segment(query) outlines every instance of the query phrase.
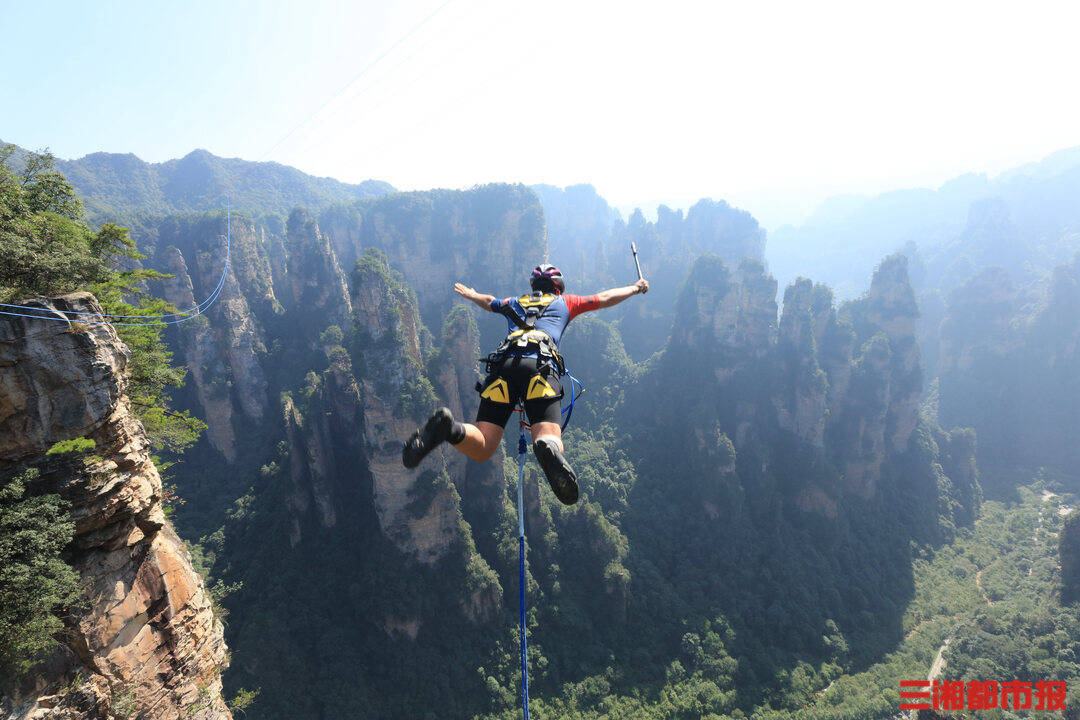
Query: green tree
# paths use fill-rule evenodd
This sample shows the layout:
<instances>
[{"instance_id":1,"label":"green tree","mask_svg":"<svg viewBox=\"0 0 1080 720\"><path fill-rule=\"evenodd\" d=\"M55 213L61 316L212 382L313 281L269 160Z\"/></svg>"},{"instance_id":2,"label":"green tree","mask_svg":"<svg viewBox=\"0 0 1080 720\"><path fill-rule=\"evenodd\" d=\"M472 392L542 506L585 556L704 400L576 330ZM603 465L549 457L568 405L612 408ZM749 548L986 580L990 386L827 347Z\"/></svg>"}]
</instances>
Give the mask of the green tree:
<instances>
[{"instance_id":1,"label":"green tree","mask_svg":"<svg viewBox=\"0 0 1080 720\"><path fill-rule=\"evenodd\" d=\"M85 289L95 293L107 314L130 316L129 321L138 322L138 316L147 317L146 324L114 325L118 334L131 351L129 395L154 447L179 452L194 442L206 426L196 418L168 409L168 389L182 385L187 369L172 365L172 355L162 339L162 325L153 323L154 318L177 310L169 304L144 292L145 281L166 277L154 271L140 268L121 270L119 264L135 265L143 258L125 229L107 222L94 232L82 219L83 208L70 183L54 167L55 158L48 152L28 153L17 172L12 163L15 146L0 146L0 302L16 303L25 298Z\"/></svg>"},{"instance_id":2,"label":"green tree","mask_svg":"<svg viewBox=\"0 0 1080 720\"><path fill-rule=\"evenodd\" d=\"M79 593L76 573L60 557L61 550L73 539L74 526L59 495L27 496L26 488L37 476L37 471L30 469L0 481L0 681L9 682L32 668L53 646L52 636L64 626L57 613L75 602Z\"/></svg>"},{"instance_id":3,"label":"green tree","mask_svg":"<svg viewBox=\"0 0 1080 720\"><path fill-rule=\"evenodd\" d=\"M124 229L112 224L104 224L95 232L81 219L83 208L72 187L61 174L53 169L54 157L48 152L28 154L19 173L14 170L10 162L15 150L14 145L0 147L0 301L11 303L30 296L55 294L113 280L117 274L112 268L117 259L136 257L135 246Z\"/></svg>"}]
</instances>

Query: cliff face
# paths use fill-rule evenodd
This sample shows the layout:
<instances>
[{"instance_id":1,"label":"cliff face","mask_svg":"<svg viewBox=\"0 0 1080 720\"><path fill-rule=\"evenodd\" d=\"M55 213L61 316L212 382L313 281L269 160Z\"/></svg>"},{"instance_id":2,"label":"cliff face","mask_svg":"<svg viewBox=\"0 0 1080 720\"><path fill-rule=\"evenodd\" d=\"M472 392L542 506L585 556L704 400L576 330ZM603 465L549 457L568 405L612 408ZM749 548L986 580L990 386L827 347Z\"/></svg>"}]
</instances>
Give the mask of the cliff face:
<instances>
[{"instance_id":1,"label":"cliff face","mask_svg":"<svg viewBox=\"0 0 1080 720\"><path fill-rule=\"evenodd\" d=\"M987 269L952 292L941 328L941 373L939 379L939 414L943 423L971 425L979 435L979 457L983 464L1009 468L1055 467L1072 474L1080 460L1080 412L1080 386L1076 381L1080 367L1080 260L1056 267L1048 280L1032 289L1016 287L1006 269Z\"/></svg>"},{"instance_id":2,"label":"cliff face","mask_svg":"<svg viewBox=\"0 0 1080 720\"><path fill-rule=\"evenodd\" d=\"M653 285L649 303L636 303L625 309L620 327L628 349L635 358L643 359L662 346L676 318L675 308L680 298L679 289L699 257L705 254L717 256L730 268L739 269L747 259L760 269L764 260L765 233L750 214L732 207L723 201L701 200L687 211L673 211L663 206L659 208L656 222L649 222L637 211L626 224L620 223L616 226L609 249L610 277L605 284L624 285L636 280L636 272L629 246L634 241L638 250L643 271ZM768 279L774 285L772 300L775 304L775 280ZM775 326L775 312L771 321Z\"/></svg>"},{"instance_id":3,"label":"cliff face","mask_svg":"<svg viewBox=\"0 0 1080 720\"><path fill-rule=\"evenodd\" d=\"M453 282L462 281L500 296L519 293L533 267L547 257L543 211L535 195L525 186L489 185L466 191L437 191L402 193L378 199L360 201L351 206L333 208L320 215L319 224L330 239L343 266L350 269L365 248L376 247L387 256L390 266L402 274L407 285L416 293L422 319L428 327L439 328L446 309L446 299Z\"/></svg>"},{"instance_id":4,"label":"cliff face","mask_svg":"<svg viewBox=\"0 0 1080 720\"><path fill-rule=\"evenodd\" d=\"M614 229L621 222L619 214L589 185L578 185L561 188L548 185L531 186L542 203L547 227L549 257L558 265L572 270L576 277L594 279L606 274L609 263L608 254L614 249L611 242Z\"/></svg>"},{"instance_id":5,"label":"cliff face","mask_svg":"<svg viewBox=\"0 0 1080 720\"><path fill-rule=\"evenodd\" d=\"M423 363L418 335L420 324L416 308L407 290L392 278L388 267L379 267L376 260L371 258L354 272L353 286L357 315L359 362L365 370L362 376L365 444L373 478L375 508L384 533L425 562L435 562L461 534L459 500L451 485L433 479L440 471L437 460L415 470L406 470L401 464L401 443L435 403L434 395L424 392L429 386L421 374ZM426 501L426 507L414 500L415 489L419 482L435 485L434 491Z\"/></svg>"},{"instance_id":6,"label":"cliff face","mask_svg":"<svg viewBox=\"0 0 1080 720\"><path fill-rule=\"evenodd\" d=\"M228 389L228 378L231 373L223 349L219 345L210 324L203 318L197 318L184 324L173 332L184 339L186 365L207 425L207 434L210 444L229 462L236 460L236 441L233 420L234 401ZM163 266L172 277L164 280L164 298L180 309L195 307L196 302L187 265L179 250L171 248L166 251Z\"/></svg>"},{"instance_id":7,"label":"cliff face","mask_svg":"<svg viewBox=\"0 0 1080 720\"><path fill-rule=\"evenodd\" d=\"M918 310L907 274L905 257L895 254L884 260L875 272L869 293L858 300L845 303L839 311L853 332L855 348L847 390L837 401L834 420L829 429L833 455L843 469L845 488L866 500L874 495L884 462L892 455L905 452L918 420L918 408L922 390L922 373L915 328Z\"/></svg>"},{"instance_id":8,"label":"cliff face","mask_svg":"<svg viewBox=\"0 0 1080 720\"><path fill-rule=\"evenodd\" d=\"M711 453L715 438L710 429L719 419L719 429L732 440L737 454L791 438L821 464L832 458L841 473L832 480L781 482L798 508L832 517L843 494L866 501L875 498L885 463L907 451L917 420L922 378L914 327L917 312L903 257L893 256L881 264L865 297L836 308L830 290L802 278L788 287L778 328L776 323L775 282L755 261L744 260L736 274L715 258L700 258L689 278L678 305L679 322L674 327L669 347L658 368L667 387L648 391L671 395L660 403L659 413L678 415L682 423L706 432L683 453ZM768 470L770 452L764 452L759 470Z\"/></svg>"},{"instance_id":9,"label":"cliff face","mask_svg":"<svg viewBox=\"0 0 1080 720\"><path fill-rule=\"evenodd\" d=\"M256 227L238 218L232 225L232 259L216 301L207 314L170 328L169 341L189 370L190 404L207 424L207 438L212 447L230 463L236 460L238 435L246 425L261 423L268 410L268 382L259 357L265 352L263 327L256 316L255 307L272 317L273 308L280 307L268 277L269 263L255 236ZM182 311L211 296L218 285L224 265L225 222L220 217L192 221L164 220L159 229L161 247L157 265L172 277L162 280L162 296Z\"/></svg>"},{"instance_id":10,"label":"cliff face","mask_svg":"<svg viewBox=\"0 0 1080 720\"><path fill-rule=\"evenodd\" d=\"M100 308L89 294L77 293L34 304L67 321L12 318L0 321L0 435L5 441L0 453L0 470L32 463L41 473L31 492L59 494L69 505L76 532L65 558L80 575L86 602L72 611L59 647L13 696L0 699L0 713L9 718L101 719L118 717L189 718L216 720L232 717L221 699L221 672L227 661L221 626L211 608L211 601L182 544L165 519L162 507L162 486L140 423L131 413L125 390L127 351L109 326L84 324L68 312L100 313ZM72 457L43 455L55 442L87 437L97 444L92 456Z\"/></svg>"},{"instance_id":11,"label":"cliff face","mask_svg":"<svg viewBox=\"0 0 1080 720\"><path fill-rule=\"evenodd\" d=\"M680 300L679 309L680 320L672 329L672 347L690 346L686 349L702 349L747 359L763 357L768 352L776 338L776 284L759 262L745 261L740 264L737 272L733 274L719 258L708 256L696 262Z\"/></svg>"},{"instance_id":12,"label":"cliff face","mask_svg":"<svg viewBox=\"0 0 1080 720\"><path fill-rule=\"evenodd\" d=\"M832 305L832 296L829 290L804 278L800 278L785 291L779 335L778 351L782 369L782 389L775 402L780 426L817 448L823 448L827 403L828 375L822 367L821 349L831 339L827 337L830 326L835 323L835 312Z\"/></svg>"},{"instance_id":13,"label":"cliff face","mask_svg":"<svg viewBox=\"0 0 1080 720\"><path fill-rule=\"evenodd\" d=\"M286 283L282 295L293 326L300 325L309 333L333 323L347 332L350 326L352 310L344 271L328 238L309 214L298 210L290 215L287 225L285 244L288 253Z\"/></svg>"}]
</instances>

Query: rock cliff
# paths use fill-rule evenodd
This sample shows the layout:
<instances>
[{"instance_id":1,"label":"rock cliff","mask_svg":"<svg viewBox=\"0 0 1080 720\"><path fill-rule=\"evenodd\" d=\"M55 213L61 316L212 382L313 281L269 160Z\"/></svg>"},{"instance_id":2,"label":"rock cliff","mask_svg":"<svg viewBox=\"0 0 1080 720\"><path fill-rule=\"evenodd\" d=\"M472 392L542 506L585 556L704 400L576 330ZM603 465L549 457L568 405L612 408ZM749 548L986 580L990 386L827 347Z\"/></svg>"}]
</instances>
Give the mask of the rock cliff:
<instances>
[{"instance_id":1,"label":"rock cliff","mask_svg":"<svg viewBox=\"0 0 1080 720\"><path fill-rule=\"evenodd\" d=\"M538 196L543 206L548 236L548 252L551 259L562 267L573 270L574 275L583 280L597 280L607 274L611 260L609 254L614 250L612 236L615 228L621 221L620 214L603 199L591 185L577 185L560 188L548 185L536 185L531 188Z\"/></svg>"},{"instance_id":2,"label":"rock cliff","mask_svg":"<svg viewBox=\"0 0 1080 720\"><path fill-rule=\"evenodd\" d=\"M833 455L842 469L847 490L864 499L874 496L883 464L890 455L905 451L918 420L918 408L922 390L922 371L915 331L918 310L907 274L906 257L894 255L885 259L874 273L869 292L863 298L843 304L839 314L852 329L856 349L852 358L850 378L846 392L839 398L829 430Z\"/></svg>"},{"instance_id":3,"label":"rock cliff","mask_svg":"<svg viewBox=\"0 0 1080 720\"><path fill-rule=\"evenodd\" d=\"M1080 445L1075 441L1080 433L1080 388L1076 381L1080 368L1080 259L1054 268L1048 279L1032 286L1017 286L1004 268L990 268L979 273L951 293L942 325L939 388L939 413L942 423L972 425L978 434L980 463L1007 468L1054 467L1072 475L1080 459Z\"/></svg>"},{"instance_id":4,"label":"rock cliff","mask_svg":"<svg viewBox=\"0 0 1080 720\"><path fill-rule=\"evenodd\" d=\"M406 470L401 464L401 443L436 403L430 384L422 374L423 365L419 337L420 323L415 303L410 294L374 256L369 256L354 272L353 289L357 310L358 360L364 371L360 381L363 389L364 435L370 470L374 483L374 500L377 514L384 533L425 562L435 562L461 534L459 500L450 483L437 481L441 463L428 463L422 469ZM433 489L423 501L416 497L417 484L433 485Z\"/></svg>"},{"instance_id":5,"label":"rock cliff","mask_svg":"<svg viewBox=\"0 0 1080 720\"><path fill-rule=\"evenodd\" d=\"M239 435L246 425L261 423L268 410L268 382L260 358L265 352L265 332L255 312L256 307L272 317L274 308L280 307L269 279L269 263L252 224L238 218L232 222L231 261L215 303L202 316L171 328L167 339L188 368L191 393L188 403L207 424L208 443L230 463L236 461ZM162 281L162 296L179 309L188 309L212 296L224 271L225 219L213 216L194 220L166 219L159 226L160 247L156 265L171 276Z\"/></svg>"},{"instance_id":6,"label":"rock cliff","mask_svg":"<svg viewBox=\"0 0 1080 720\"><path fill-rule=\"evenodd\" d=\"M76 532L64 558L80 574L85 601L72 610L56 651L9 696L0 699L0 715L6 718L84 720L129 717L172 719L222 720L231 717L221 698L221 672L227 663L221 623L214 615L210 598L183 545L165 518L162 505L162 484L141 425L131 412L126 392L127 350L109 325L80 322L83 313L101 313L95 300L84 292L31 303L55 319L3 319L0 328L0 470L32 465L41 473L30 489L36 493L56 493L68 503ZM56 442L87 437L96 444L92 454L45 455Z\"/></svg>"},{"instance_id":7,"label":"rock cliff","mask_svg":"<svg viewBox=\"0 0 1080 720\"><path fill-rule=\"evenodd\" d=\"M804 278L800 278L786 289L779 329L778 353L782 368L782 385L776 400L779 425L817 448L823 448L827 405L828 375L822 367L819 349L823 346L828 326L835 321L831 292L823 286L816 285Z\"/></svg>"},{"instance_id":8,"label":"rock cliff","mask_svg":"<svg viewBox=\"0 0 1080 720\"><path fill-rule=\"evenodd\" d=\"M834 517L841 493L867 501L875 496L886 460L905 452L919 417L922 376L914 325L918 313L902 256L892 256L881 264L866 296L836 308L829 289L800 278L786 289L779 327L776 321L775 282L756 261L745 259L734 274L716 257L703 257L696 262L677 305L679 318L658 369L668 386L658 412L678 415L681 422L702 430L696 444L683 452L706 455L713 451L715 422L741 456L746 449L774 444L786 434L811 449L810 457L823 464L831 457L839 471L838 484L821 478L816 484L786 483L798 507ZM770 452L764 453L760 470L768 469Z\"/></svg>"},{"instance_id":9,"label":"rock cliff","mask_svg":"<svg viewBox=\"0 0 1080 720\"><path fill-rule=\"evenodd\" d=\"M526 186L486 185L466 191L440 190L397 194L331 209L321 214L318 223L329 238L344 267L351 267L365 249L373 246L386 254L390 266L402 274L405 282L417 295L421 317L428 327L441 328L449 289L455 281L462 281L502 297L519 292L530 270L547 256L543 210L536 196Z\"/></svg>"}]
</instances>

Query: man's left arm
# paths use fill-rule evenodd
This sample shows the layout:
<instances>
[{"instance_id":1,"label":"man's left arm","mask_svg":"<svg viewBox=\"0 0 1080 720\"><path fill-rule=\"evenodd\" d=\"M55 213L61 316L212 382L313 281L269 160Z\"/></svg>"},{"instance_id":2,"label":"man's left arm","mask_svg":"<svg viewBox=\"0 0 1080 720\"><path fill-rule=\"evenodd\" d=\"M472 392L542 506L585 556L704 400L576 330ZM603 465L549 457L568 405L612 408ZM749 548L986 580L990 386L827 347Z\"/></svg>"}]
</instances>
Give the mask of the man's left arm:
<instances>
[{"instance_id":1,"label":"man's left arm","mask_svg":"<svg viewBox=\"0 0 1080 720\"><path fill-rule=\"evenodd\" d=\"M632 295L647 292L649 288L648 280L641 280L633 285L606 290L589 296L568 295L564 296L570 312L571 321L580 314L612 306L621 302Z\"/></svg>"},{"instance_id":2,"label":"man's left arm","mask_svg":"<svg viewBox=\"0 0 1080 720\"><path fill-rule=\"evenodd\" d=\"M634 295L648 292L649 288L648 280L642 279L632 285L610 289L597 293L597 301L596 308L599 309L611 307Z\"/></svg>"}]
</instances>

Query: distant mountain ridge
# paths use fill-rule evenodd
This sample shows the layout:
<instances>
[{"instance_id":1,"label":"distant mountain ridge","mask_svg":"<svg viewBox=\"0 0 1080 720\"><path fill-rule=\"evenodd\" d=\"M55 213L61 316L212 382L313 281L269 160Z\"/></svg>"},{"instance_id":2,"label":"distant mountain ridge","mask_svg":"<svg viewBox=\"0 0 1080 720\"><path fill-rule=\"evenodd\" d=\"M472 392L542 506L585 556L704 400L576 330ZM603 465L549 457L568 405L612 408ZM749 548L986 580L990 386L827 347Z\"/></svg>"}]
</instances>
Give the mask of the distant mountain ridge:
<instances>
[{"instance_id":1,"label":"distant mountain ridge","mask_svg":"<svg viewBox=\"0 0 1080 720\"><path fill-rule=\"evenodd\" d=\"M197 149L180 158L158 163L147 162L132 153L95 152L75 160L58 160L57 167L75 187L92 221L125 219L136 214L162 215L222 210L229 198L233 210L257 216L270 213L286 216L296 206L318 209L336 203L383 196L397 191L390 183L374 180L350 184L326 177L315 177L292 167L273 162L259 162L217 156L205 150Z\"/></svg>"},{"instance_id":2,"label":"distant mountain ridge","mask_svg":"<svg viewBox=\"0 0 1080 720\"><path fill-rule=\"evenodd\" d=\"M1029 248L1023 260L1032 262L1034 270L1046 272L1055 264L1066 261L1080 245L1075 239L1080 227L1080 147L1065 149L992 177L978 173L963 174L934 189L922 188L892 190L872 197L842 196L827 199L801 227L783 226L770 233L767 255L770 267L782 283L801 274L831 284L843 298L860 293L878 260L883 256L912 244L924 261L942 267L937 279L948 279L946 291L965 278L954 278L945 269L959 261L964 250L956 245L968 226L982 214L987 201L995 201L1015 226L1016 234Z\"/></svg>"}]
</instances>

